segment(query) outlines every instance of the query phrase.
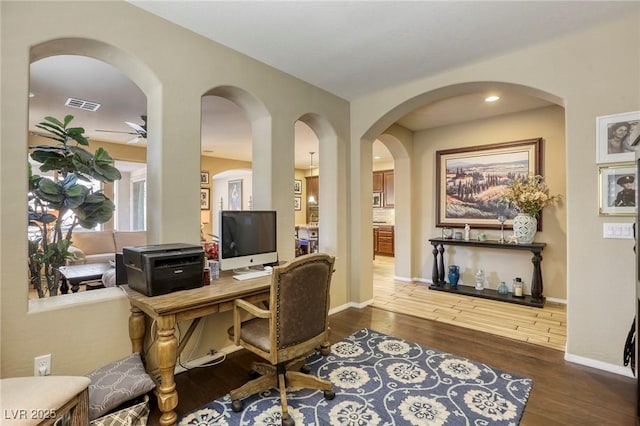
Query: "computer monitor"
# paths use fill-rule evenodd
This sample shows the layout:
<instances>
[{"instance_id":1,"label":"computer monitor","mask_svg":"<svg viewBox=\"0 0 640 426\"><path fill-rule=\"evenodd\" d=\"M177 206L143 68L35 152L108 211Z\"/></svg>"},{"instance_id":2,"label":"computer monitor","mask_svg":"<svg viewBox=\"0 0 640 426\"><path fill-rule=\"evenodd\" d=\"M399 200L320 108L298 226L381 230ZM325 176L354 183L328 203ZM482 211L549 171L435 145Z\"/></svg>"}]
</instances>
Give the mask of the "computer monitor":
<instances>
[{"instance_id":1,"label":"computer monitor","mask_svg":"<svg viewBox=\"0 0 640 426\"><path fill-rule=\"evenodd\" d=\"M261 266L268 263L272 263L278 260L277 254L276 211L241 211L221 210L219 224L220 252L220 270L232 270L239 272L253 266Z\"/></svg>"}]
</instances>

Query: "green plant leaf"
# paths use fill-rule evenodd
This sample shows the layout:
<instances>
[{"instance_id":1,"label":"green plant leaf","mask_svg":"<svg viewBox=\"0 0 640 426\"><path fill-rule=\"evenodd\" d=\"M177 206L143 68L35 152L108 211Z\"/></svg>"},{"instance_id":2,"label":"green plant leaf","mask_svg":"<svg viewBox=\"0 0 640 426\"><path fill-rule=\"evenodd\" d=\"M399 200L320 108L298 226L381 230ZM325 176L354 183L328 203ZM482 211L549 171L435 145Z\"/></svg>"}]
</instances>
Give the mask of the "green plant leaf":
<instances>
[{"instance_id":1,"label":"green plant leaf","mask_svg":"<svg viewBox=\"0 0 640 426\"><path fill-rule=\"evenodd\" d=\"M64 123L63 127L65 127L65 129L72 120L73 120L74 116L69 114L70 115L66 115L64 119Z\"/></svg>"},{"instance_id":2,"label":"green plant leaf","mask_svg":"<svg viewBox=\"0 0 640 426\"><path fill-rule=\"evenodd\" d=\"M66 125L66 123L64 124L57 119L53 117L49 116L47 116L44 118L47 122L48 121L55 124L60 127L64 128ZM65 121L67 117L71 117L72 120L73 116L68 115L65 117Z\"/></svg>"}]
</instances>

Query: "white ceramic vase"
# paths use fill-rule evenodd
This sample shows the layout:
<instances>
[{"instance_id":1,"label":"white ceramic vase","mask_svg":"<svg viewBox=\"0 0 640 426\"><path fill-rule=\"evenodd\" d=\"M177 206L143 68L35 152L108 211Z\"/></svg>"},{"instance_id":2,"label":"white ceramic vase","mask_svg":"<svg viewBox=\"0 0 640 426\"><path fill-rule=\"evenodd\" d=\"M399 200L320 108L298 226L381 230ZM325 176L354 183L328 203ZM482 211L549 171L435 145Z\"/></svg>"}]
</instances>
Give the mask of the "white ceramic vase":
<instances>
[{"instance_id":1,"label":"white ceramic vase","mask_svg":"<svg viewBox=\"0 0 640 426\"><path fill-rule=\"evenodd\" d=\"M533 242L537 228L537 219L534 217L526 213L518 213L513 220L513 228L514 234L519 244L528 244Z\"/></svg>"}]
</instances>

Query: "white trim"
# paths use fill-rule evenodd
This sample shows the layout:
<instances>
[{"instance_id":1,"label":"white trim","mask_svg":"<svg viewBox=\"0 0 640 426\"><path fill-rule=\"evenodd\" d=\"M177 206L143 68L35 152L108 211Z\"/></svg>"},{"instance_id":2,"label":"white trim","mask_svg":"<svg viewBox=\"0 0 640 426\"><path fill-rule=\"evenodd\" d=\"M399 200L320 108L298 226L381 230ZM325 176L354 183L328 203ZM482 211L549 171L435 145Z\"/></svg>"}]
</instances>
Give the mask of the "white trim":
<instances>
[{"instance_id":1,"label":"white trim","mask_svg":"<svg viewBox=\"0 0 640 426\"><path fill-rule=\"evenodd\" d=\"M632 378L634 377L633 371L629 367L625 367L596 360L566 353L564 359L567 361L578 364L597 369Z\"/></svg>"},{"instance_id":2,"label":"white trim","mask_svg":"<svg viewBox=\"0 0 640 426\"><path fill-rule=\"evenodd\" d=\"M329 310L329 315L332 315L347 309L350 308L354 308L361 309L372 304L374 299L370 299L366 301L361 303L350 302L337 307L335 307Z\"/></svg>"},{"instance_id":3,"label":"white trim","mask_svg":"<svg viewBox=\"0 0 640 426\"><path fill-rule=\"evenodd\" d=\"M403 282L408 282L410 283L414 281L413 279L408 277L394 276L394 280L395 280Z\"/></svg>"},{"instance_id":4,"label":"white trim","mask_svg":"<svg viewBox=\"0 0 640 426\"><path fill-rule=\"evenodd\" d=\"M556 298L546 297L546 301L554 303L557 303L567 305L567 301L566 299L562 299Z\"/></svg>"},{"instance_id":5,"label":"white trim","mask_svg":"<svg viewBox=\"0 0 640 426\"><path fill-rule=\"evenodd\" d=\"M56 310L65 309L71 306L81 305L85 305L104 302L108 300L125 299L127 298L123 290L118 287L99 289L75 293L64 294L40 299L30 299L28 302L28 313L31 314Z\"/></svg>"}]
</instances>

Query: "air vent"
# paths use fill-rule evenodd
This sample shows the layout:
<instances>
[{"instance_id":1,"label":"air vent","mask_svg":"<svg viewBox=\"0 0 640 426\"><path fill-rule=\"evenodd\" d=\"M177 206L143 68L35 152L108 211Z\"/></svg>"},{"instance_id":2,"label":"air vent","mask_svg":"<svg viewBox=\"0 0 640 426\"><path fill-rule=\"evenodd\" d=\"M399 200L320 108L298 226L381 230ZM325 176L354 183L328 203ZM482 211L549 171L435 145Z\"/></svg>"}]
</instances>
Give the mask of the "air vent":
<instances>
[{"instance_id":1,"label":"air vent","mask_svg":"<svg viewBox=\"0 0 640 426\"><path fill-rule=\"evenodd\" d=\"M65 103L65 105L74 108L90 111L96 111L100 108L101 104L93 102L83 100L75 98L68 98Z\"/></svg>"}]
</instances>

